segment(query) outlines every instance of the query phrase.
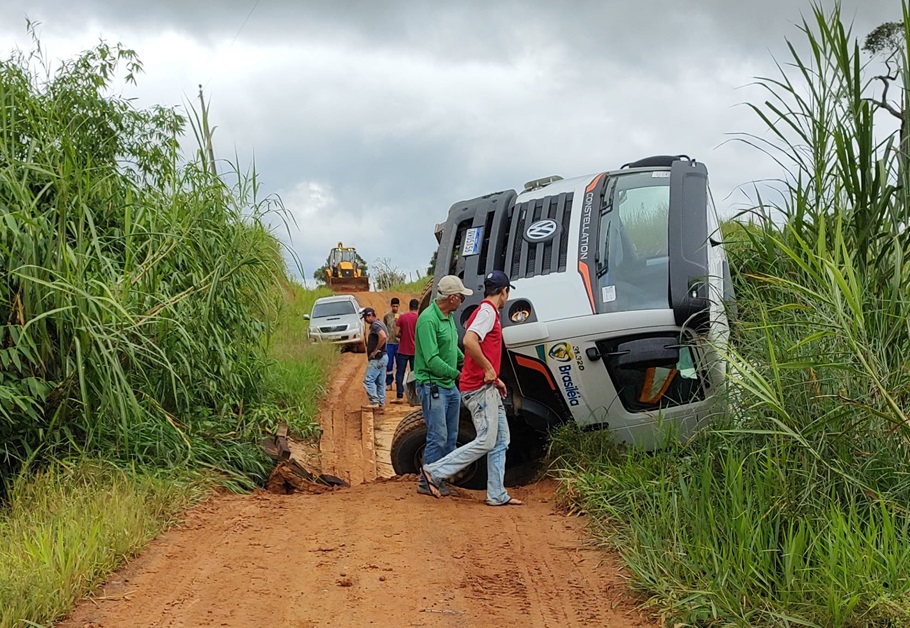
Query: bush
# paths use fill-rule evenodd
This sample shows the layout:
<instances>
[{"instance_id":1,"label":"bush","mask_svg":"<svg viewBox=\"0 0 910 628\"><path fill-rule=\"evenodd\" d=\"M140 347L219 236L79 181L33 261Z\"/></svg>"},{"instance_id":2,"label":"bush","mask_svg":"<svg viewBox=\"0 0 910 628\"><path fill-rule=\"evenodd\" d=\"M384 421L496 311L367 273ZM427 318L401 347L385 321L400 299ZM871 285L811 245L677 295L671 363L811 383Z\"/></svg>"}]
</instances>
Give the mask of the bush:
<instances>
[{"instance_id":1,"label":"bush","mask_svg":"<svg viewBox=\"0 0 910 628\"><path fill-rule=\"evenodd\" d=\"M258 397L266 361L264 342L274 320L283 265L278 245L263 225L263 214L281 208L256 196L255 176L235 172L236 184L229 186L199 161L180 162L178 139L186 121L174 110L157 107L140 111L122 97L108 96L123 65L129 82L142 67L131 50L102 43L49 74L35 67L41 55L17 53L0 64L0 340L0 475L12 473L24 460L50 457L74 450L156 465L201 464L220 468L244 483L266 470L242 411Z\"/></svg>"}]
</instances>

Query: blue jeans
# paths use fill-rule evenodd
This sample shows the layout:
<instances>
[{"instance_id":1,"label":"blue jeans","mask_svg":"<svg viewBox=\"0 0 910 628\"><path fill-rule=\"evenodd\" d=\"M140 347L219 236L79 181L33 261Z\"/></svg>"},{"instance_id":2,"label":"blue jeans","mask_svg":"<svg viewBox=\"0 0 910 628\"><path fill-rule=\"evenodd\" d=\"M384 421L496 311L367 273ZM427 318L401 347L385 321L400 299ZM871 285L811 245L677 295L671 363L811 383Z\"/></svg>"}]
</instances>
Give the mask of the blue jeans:
<instances>
[{"instance_id":1,"label":"blue jeans","mask_svg":"<svg viewBox=\"0 0 910 628\"><path fill-rule=\"evenodd\" d=\"M385 373L388 357L385 353L378 358L369 360L363 382L370 403L384 406L386 400L384 380Z\"/></svg>"},{"instance_id":2,"label":"blue jeans","mask_svg":"<svg viewBox=\"0 0 910 628\"><path fill-rule=\"evenodd\" d=\"M396 362L395 382L396 384L396 395L398 399L402 399L404 395L404 385L403 383L406 367L413 371L414 367L414 356L397 353L395 358Z\"/></svg>"},{"instance_id":3,"label":"blue jeans","mask_svg":"<svg viewBox=\"0 0 910 628\"><path fill-rule=\"evenodd\" d=\"M438 388L439 397L433 400L430 389L431 384L417 384L417 389L421 402L424 417L427 427L426 447L424 454L424 463L428 464L436 461L455 450L458 432L461 396L457 388Z\"/></svg>"},{"instance_id":4,"label":"blue jeans","mask_svg":"<svg viewBox=\"0 0 910 628\"><path fill-rule=\"evenodd\" d=\"M477 435L474 440L458 448L451 453L431 464L425 464L424 468L434 480L442 480L451 477L483 456L487 456L487 504L500 505L509 501L510 497L504 487L504 477L506 453L510 440L510 434L505 412L499 392L493 384L488 384L477 390L465 393L463 399L470 411Z\"/></svg>"},{"instance_id":5,"label":"blue jeans","mask_svg":"<svg viewBox=\"0 0 910 628\"><path fill-rule=\"evenodd\" d=\"M393 382L393 370L396 365L396 357L398 349L398 343L386 343L386 350L388 361L386 368L385 386L390 386Z\"/></svg>"}]
</instances>

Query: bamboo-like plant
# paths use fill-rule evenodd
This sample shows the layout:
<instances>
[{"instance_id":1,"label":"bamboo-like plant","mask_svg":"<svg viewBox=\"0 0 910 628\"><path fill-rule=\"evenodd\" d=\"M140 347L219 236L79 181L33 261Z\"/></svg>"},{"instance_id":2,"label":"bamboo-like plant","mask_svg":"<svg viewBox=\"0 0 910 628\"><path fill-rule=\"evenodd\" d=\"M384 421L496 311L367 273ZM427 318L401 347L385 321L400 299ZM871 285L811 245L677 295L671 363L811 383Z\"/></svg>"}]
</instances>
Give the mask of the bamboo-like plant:
<instances>
[{"instance_id":1,"label":"bamboo-like plant","mask_svg":"<svg viewBox=\"0 0 910 628\"><path fill-rule=\"evenodd\" d=\"M0 444L0 474L10 472L27 459L75 451L103 452L109 456L161 464L182 464L189 460L231 472L261 474L265 468L252 443L256 430L245 422L244 408L257 399L265 365L265 339L274 318L277 281L285 275L281 252L262 218L276 208L276 199L259 199L255 172L244 173L234 166L230 185L196 158L184 163L177 146L186 121L176 110L159 107L137 110L129 100L111 94L119 75L131 82L142 68L132 50L103 43L50 72L43 62L37 38L32 54L16 53L0 64Z\"/></svg>"}]
</instances>

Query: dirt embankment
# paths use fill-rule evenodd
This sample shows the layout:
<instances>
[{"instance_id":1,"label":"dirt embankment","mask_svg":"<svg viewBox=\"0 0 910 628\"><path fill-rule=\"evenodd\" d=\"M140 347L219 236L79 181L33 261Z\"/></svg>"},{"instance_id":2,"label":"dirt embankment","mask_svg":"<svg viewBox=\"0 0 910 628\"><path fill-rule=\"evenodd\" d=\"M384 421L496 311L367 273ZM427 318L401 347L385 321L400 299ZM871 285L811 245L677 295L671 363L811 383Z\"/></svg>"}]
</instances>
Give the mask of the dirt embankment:
<instances>
[{"instance_id":1,"label":"dirt embankment","mask_svg":"<svg viewBox=\"0 0 910 628\"><path fill-rule=\"evenodd\" d=\"M243 496L227 495L214 498L187 512L185 524L166 533L78 608L62 626L365 626L650 626L633 608L616 557L587 543L582 521L554 510L554 484L548 481L512 490L527 506L491 508L483 504L483 493L463 491L460 497L438 500L416 494L414 478L393 478L387 450L395 425L411 408L395 405L374 421L365 420L360 408L367 400L361 383L366 361L363 355L343 354L321 417L324 433L320 448L321 470L349 481L353 487L320 494L273 495L263 492ZM357 294L361 304L384 312L391 294ZM397 295L405 304L409 295Z\"/></svg>"}]
</instances>

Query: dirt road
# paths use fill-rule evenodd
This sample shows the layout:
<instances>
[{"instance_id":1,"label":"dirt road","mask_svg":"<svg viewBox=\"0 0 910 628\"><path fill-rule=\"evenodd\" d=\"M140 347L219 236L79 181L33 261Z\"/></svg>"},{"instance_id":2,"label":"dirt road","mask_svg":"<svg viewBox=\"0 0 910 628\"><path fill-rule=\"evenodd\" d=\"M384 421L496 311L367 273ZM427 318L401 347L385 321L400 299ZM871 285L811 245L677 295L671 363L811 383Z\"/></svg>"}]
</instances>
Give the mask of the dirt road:
<instances>
[{"instance_id":1,"label":"dirt road","mask_svg":"<svg viewBox=\"0 0 910 628\"><path fill-rule=\"evenodd\" d=\"M166 533L86 601L61 625L71 627L155 626L160 627L223 626L553 626L651 626L636 611L623 583L618 558L586 543L583 520L556 512L553 505L554 485L550 480L512 490L527 506L491 508L483 504L483 493L463 491L460 497L438 500L415 493L415 478L389 478L388 445L395 425L411 408L393 406L380 421L365 421L360 408L366 401L361 382L366 362L362 355L344 354L321 418L324 434L320 447L323 471L345 478L354 486L322 494L273 495L268 493L219 496L190 510L183 525ZM384 310L390 294L356 295L362 304Z\"/></svg>"}]
</instances>

